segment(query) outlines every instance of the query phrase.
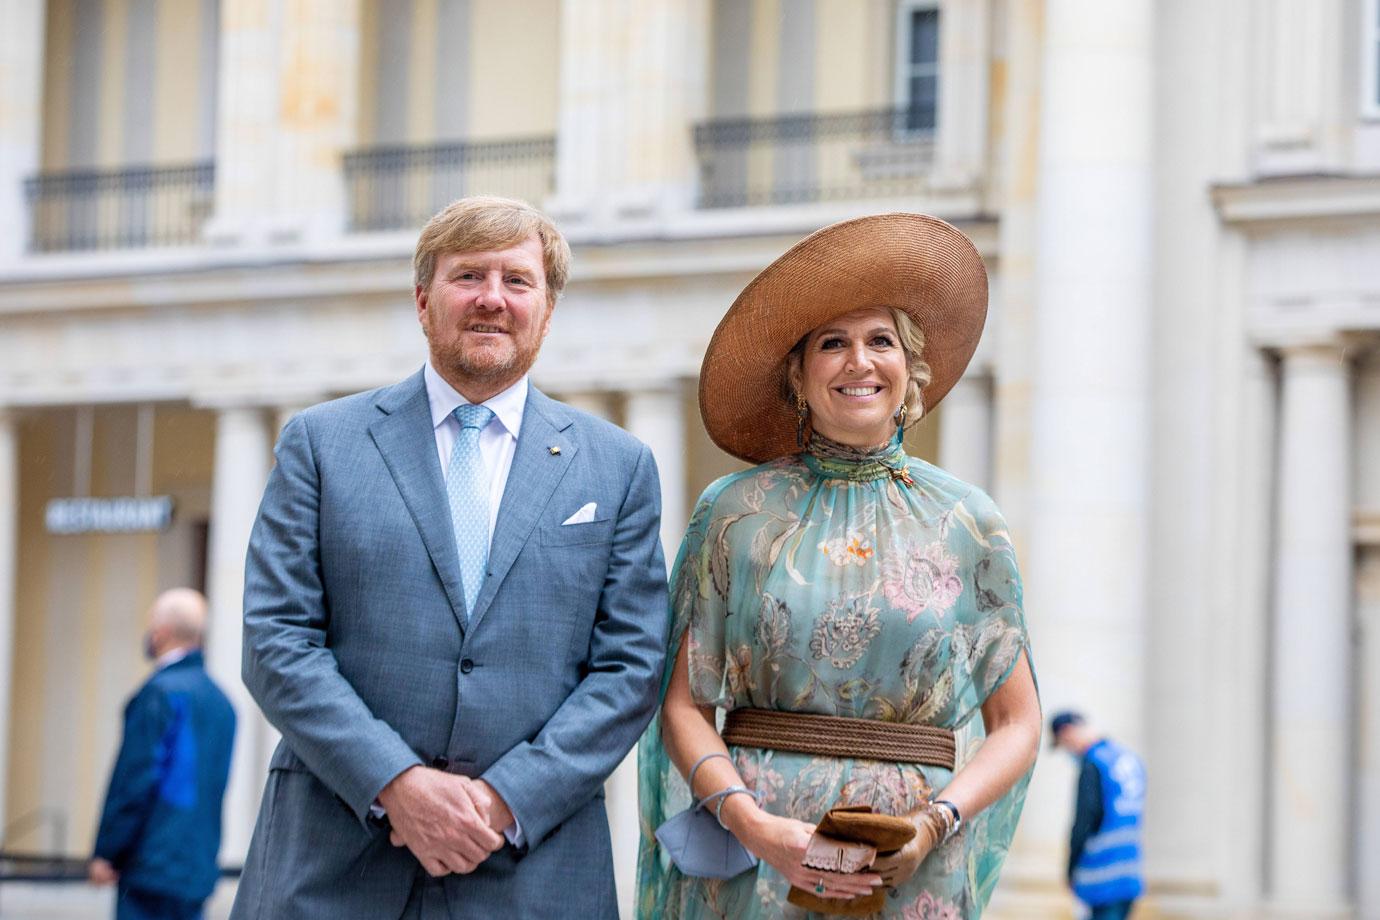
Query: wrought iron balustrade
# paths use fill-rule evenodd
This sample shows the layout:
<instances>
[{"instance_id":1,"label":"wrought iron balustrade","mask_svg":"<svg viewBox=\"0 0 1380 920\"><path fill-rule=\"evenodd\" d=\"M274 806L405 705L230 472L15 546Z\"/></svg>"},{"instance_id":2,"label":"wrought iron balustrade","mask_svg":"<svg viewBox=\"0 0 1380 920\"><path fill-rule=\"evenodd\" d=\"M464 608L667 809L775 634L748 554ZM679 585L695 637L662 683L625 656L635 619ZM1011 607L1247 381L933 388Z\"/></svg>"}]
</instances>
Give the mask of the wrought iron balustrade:
<instances>
[{"instance_id":1,"label":"wrought iron balustrade","mask_svg":"<svg viewBox=\"0 0 1380 920\"><path fill-rule=\"evenodd\" d=\"M30 251L38 252L98 250L186 245L198 242L202 226L212 211L214 192L214 163L206 161L187 164L104 170L75 170L41 174L26 181L26 191L31 211Z\"/></svg>"},{"instance_id":2,"label":"wrought iron balustrade","mask_svg":"<svg viewBox=\"0 0 1380 920\"><path fill-rule=\"evenodd\" d=\"M700 168L700 207L714 208L915 195L923 192L933 156L934 107L901 108L836 114L792 114L773 117L713 120L695 127L694 140Z\"/></svg>"},{"instance_id":3,"label":"wrought iron balustrade","mask_svg":"<svg viewBox=\"0 0 1380 920\"><path fill-rule=\"evenodd\" d=\"M346 154L344 164L350 230L361 231L419 228L442 206L465 195L490 194L522 199L537 205L554 190L555 140L552 136L526 139L443 143L423 146L393 146L369 148Z\"/></svg>"}]
</instances>

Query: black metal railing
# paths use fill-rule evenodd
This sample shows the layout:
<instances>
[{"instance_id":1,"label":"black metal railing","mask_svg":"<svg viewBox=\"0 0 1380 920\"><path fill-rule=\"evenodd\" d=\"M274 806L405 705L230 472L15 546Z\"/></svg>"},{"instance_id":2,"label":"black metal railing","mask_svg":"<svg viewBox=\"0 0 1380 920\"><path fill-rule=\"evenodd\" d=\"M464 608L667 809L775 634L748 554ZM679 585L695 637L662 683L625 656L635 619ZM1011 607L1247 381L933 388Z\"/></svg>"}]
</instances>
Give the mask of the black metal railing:
<instances>
[{"instance_id":1,"label":"black metal railing","mask_svg":"<svg viewBox=\"0 0 1380 920\"><path fill-rule=\"evenodd\" d=\"M212 210L214 191L214 164L210 161L170 166L153 166L108 170L77 170L41 174L26 181L26 191L31 207L30 251L39 252L95 250L187 245L199 242L201 229Z\"/></svg>"},{"instance_id":2,"label":"black metal railing","mask_svg":"<svg viewBox=\"0 0 1380 920\"><path fill-rule=\"evenodd\" d=\"M714 208L915 195L923 192L933 156L934 108L909 107L838 114L792 114L773 117L713 120L695 127L694 140L700 168L699 207Z\"/></svg>"},{"instance_id":3,"label":"black metal railing","mask_svg":"<svg viewBox=\"0 0 1380 920\"><path fill-rule=\"evenodd\" d=\"M492 141L458 142L419 146L393 146L369 148L346 154L344 164L350 231L371 231L421 227L442 206L465 195L488 194L517 198L538 204L554 190L555 139L551 137Z\"/></svg>"}]
</instances>

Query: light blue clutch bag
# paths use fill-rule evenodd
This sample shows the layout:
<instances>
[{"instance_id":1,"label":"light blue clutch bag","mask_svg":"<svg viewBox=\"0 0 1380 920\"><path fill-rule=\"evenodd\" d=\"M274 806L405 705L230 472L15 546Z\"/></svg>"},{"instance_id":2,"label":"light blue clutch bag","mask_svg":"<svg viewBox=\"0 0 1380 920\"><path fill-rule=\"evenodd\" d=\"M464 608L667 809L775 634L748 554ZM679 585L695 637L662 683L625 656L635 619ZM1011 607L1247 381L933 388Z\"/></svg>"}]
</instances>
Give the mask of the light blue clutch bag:
<instances>
[{"instance_id":1,"label":"light blue clutch bag","mask_svg":"<svg viewBox=\"0 0 1380 920\"><path fill-rule=\"evenodd\" d=\"M677 868L685 875L704 878L730 879L758 865L758 859L743 846L732 833L721 824L716 812L711 813L709 806L717 800L722 808L722 800L729 795L740 792L758 797L757 793L740 786L731 786L705 798L666 821L656 829L655 836ZM700 765L710 758L727 756L716 752L704 756L692 767L687 785L693 790L693 778Z\"/></svg>"}]
</instances>

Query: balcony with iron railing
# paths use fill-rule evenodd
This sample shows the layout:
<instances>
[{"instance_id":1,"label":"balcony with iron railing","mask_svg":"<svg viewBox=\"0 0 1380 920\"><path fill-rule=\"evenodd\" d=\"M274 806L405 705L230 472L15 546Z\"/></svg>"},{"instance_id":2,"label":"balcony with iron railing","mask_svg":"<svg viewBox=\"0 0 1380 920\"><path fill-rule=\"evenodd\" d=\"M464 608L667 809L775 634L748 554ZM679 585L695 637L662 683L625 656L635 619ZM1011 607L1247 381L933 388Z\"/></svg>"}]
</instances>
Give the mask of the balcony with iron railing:
<instances>
[{"instance_id":1,"label":"balcony with iron railing","mask_svg":"<svg viewBox=\"0 0 1380 920\"><path fill-rule=\"evenodd\" d=\"M695 126L694 143L700 167L698 207L707 209L792 204L923 195L933 159L934 107L912 107L833 114L804 113L757 118L718 119Z\"/></svg>"},{"instance_id":2,"label":"balcony with iron railing","mask_svg":"<svg viewBox=\"0 0 1380 920\"><path fill-rule=\"evenodd\" d=\"M31 252L88 251L190 245L200 242L202 227L211 214L214 197L214 166L211 160L186 164L112 169L73 170L45 173L26 180L25 188L31 215L28 247Z\"/></svg>"},{"instance_id":3,"label":"balcony with iron railing","mask_svg":"<svg viewBox=\"0 0 1380 920\"><path fill-rule=\"evenodd\" d=\"M556 138L547 136L504 140L452 142L427 145L406 145L366 148L345 154L344 169L347 203L347 229L356 232L386 231L421 227L441 207L462 196L487 194L518 198L539 206L554 191Z\"/></svg>"}]
</instances>

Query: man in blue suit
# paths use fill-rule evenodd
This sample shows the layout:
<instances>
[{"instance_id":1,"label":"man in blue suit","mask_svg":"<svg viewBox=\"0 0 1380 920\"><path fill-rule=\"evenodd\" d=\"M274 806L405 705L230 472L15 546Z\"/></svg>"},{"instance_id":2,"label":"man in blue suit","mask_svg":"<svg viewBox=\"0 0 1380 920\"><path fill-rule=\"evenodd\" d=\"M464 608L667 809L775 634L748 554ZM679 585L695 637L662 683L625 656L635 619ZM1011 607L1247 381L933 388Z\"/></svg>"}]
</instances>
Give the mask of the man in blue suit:
<instances>
[{"instance_id":1,"label":"man in blue suit","mask_svg":"<svg viewBox=\"0 0 1380 920\"><path fill-rule=\"evenodd\" d=\"M569 271L570 249L549 218L519 201L471 197L446 207L422 230L414 259L416 310L430 349L427 365L402 383L310 408L285 426L251 540L246 571L243 672L246 684L284 738L275 755L233 913L235 920L313 918L616 917L616 905L602 785L651 718L662 671L667 608L657 472L649 450L617 427L543 396L527 380Z\"/></svg>"},{"instance_id":2,"label":"man in blue suit","mask_svg":"<svg viewBox=\"0 0 1380 920\"><path fill-rule=\"evenodd\" d=\"M90 880L97 884L117 884L116 920L191 920L200 916L203 901L211 894L219 875L216 859L220 843L222 800L228 776L235 723L232 705L206 674L201 650L206 618L206 599L197 591L181 588L164 592L155 600L145 641L145 654L156 663L156 671L127 704L124 715L124 734L109 785L89 871Z\"/></svg>"}]
</instances>

